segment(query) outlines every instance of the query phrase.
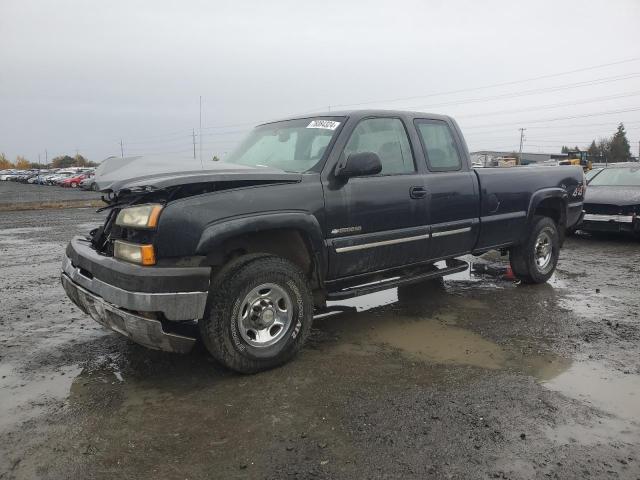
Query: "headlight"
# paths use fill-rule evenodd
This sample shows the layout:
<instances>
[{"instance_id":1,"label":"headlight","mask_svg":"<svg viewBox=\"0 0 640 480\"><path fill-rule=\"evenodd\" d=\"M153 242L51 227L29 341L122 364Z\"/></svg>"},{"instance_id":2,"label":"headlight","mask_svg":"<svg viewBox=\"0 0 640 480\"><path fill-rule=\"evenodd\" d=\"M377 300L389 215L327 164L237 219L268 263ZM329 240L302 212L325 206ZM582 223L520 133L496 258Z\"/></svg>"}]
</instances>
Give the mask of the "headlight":
<instances>
[{"instance_id":1,"label":"headlight","mask_svg":"<svg viewBox=\"0 0 640 480\"><path fill-rule=\"evenodd\" d=\"M116 219L116 225L125 227L144 228L155 228L157 225L160 212L162 211L163 205L157 204L145 204L147 205L142 205L125 208L120 211Z\"/></svg>"},{"instance_id":2,"label":"headlight","mask_svg":"<svg viewBox=\"0 0 640 480\"><path fill-rule=\"evenodd\" d=\"M125 261L142 265L154 265L156 262L154 249L153 245L145 245L135 244L118 240L114 241L114 257Z\"/></svg>"}]
</instances>

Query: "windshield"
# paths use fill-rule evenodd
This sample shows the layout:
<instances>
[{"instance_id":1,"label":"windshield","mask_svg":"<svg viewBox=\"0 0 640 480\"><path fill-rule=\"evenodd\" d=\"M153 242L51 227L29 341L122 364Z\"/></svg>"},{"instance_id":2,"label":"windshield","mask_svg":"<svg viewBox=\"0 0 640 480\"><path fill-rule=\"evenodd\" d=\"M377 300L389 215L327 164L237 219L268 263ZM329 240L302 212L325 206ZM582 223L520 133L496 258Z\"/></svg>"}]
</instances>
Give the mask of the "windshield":
<instances>
[{"instance_id":1,"label":"windshield","mask_svg":"<svg viewBox=\"0 0 640 480\"><path fill-rule=\"evenodd\" d=\"M602 171L601 167L597 169L593 169L585 173L585 178L587 182L590 182L596 175Z\"/></svg>"},{"instance_id":2,"label":"windshield","mask_svg":"<svg viewBox=\"0 0 640 480\"><path fill-rule=\"evenodd\" d=\"M327 147L343 122L344 117L324 117L320 118L310 118L271 123L256 127L240 145L226 158L224 162L250 166L278 168L285 171L299 173L311 170L323 160Z\"/></svg>"},{"instance_id":3,"label":"windshield","mask_svg":"<svg viewBox=\"0 0 640 480\"><path fill-rule=\"evenodd\" d=\"M590 185L597 186L640 186L640 166L636 167L620 168L611 168L605 169L591 180Z\"/></svg>"}]
</instances>

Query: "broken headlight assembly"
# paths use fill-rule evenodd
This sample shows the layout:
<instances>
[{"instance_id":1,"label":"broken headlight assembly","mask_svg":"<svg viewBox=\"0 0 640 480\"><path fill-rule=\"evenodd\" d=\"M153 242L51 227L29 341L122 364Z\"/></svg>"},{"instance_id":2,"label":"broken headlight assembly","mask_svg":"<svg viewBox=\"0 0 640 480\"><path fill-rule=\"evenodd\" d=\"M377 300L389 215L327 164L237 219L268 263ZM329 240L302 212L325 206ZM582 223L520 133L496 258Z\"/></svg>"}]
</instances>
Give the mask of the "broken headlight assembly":
<instances>
[{"instance_id":1,"label":"broken headlight assembly","mask_svg":"<svg viewBox=\"0 0 640 480\"><path fill-rule=\"evenodd\" d=\"M154 247L150 244L136 244L119 240L115 240L113 246L115 258L132 263L147 266L154 265L156 262Z\"/></svg>"},{"instance_id":2,"label":"broken headlight assembly","mask_svg":"<svg viewBox=\"0 0 640 480\"><path fill-rule=\"evenodd\" d=\"M137 228L152 229L157 227L159 216L164 206L160 204L145 204L124 208L118 213L115 224L122 227Z\"/></svg>"}]
</instances>

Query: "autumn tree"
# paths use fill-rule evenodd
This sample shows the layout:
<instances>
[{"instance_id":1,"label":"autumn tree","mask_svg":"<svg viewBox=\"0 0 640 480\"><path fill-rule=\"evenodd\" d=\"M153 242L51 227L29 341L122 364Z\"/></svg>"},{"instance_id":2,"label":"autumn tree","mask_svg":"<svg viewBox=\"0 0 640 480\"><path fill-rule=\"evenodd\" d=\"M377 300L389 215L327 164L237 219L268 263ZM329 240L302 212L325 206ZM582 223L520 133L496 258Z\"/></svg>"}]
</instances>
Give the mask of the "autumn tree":
<instances>
[{"instance_id":1,"label":"autumn tree","mask_svg":"<svg viewBox=\"0 0 640 480\"><path fill-rule=\"evenodd\" d=\"M17 156L15 164L15 168L21 170L25 170L30 168L31 164L25 157L21 156Z\"/></svg>"},{"instance_id":2,"label":"autumn tree","mask_svg":"<svg viewBox=\"0 0 640 480\"><path fill-rule=\"evenodd\" d=\"M8 160L5 154L4 153L0 153L0 170L3 170L15 168L14 164Z\"/></svg>"}]
</instances>

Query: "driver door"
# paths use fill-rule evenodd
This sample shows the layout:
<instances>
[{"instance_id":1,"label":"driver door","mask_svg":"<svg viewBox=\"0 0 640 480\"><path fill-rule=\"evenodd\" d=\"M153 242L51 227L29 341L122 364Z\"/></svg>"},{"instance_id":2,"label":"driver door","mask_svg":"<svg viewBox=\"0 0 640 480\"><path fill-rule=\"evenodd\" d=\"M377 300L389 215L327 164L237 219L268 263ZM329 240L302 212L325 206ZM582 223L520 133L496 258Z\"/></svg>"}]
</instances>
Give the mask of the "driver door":
<instances>
[{"instance_id":1,"label":"driver door","mask_svg":"<svg viewBox=\"0 0 640 480\"><path fill-rule=\"evenodd\" d=\"M381 174L350 178L346 180L332 178L326 181L324 186L327 227L329 242L329 280L401 266L425 260L428 254L429 238L427 199L423 175L419 174L404 122L398 118L375 117L361 120L351 134L341 155L341 161L353 153L370 152L376 153L381 160L382 168Z\"/></svg>"}]
</instances>

